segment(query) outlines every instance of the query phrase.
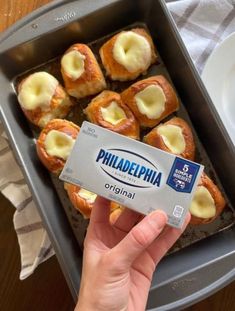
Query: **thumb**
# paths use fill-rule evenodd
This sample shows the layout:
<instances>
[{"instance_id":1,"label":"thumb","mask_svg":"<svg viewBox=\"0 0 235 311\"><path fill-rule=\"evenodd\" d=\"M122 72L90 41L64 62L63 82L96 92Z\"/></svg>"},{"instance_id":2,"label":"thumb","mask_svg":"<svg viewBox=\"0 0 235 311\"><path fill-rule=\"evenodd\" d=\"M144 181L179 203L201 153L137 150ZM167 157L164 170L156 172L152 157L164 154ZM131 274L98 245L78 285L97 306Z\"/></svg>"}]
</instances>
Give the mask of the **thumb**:
<instances>
[{"instance_id":1,"label":"thumb","mask_svg":"<svg viewBox=\"0 0 235 311\"><path fill-rule=\"evenodd\" d=\"M162 231L165 226L167 221L167 217L166 213L160 210L156 210L148 215L140 222L135 226L132 229L119 244L112 249L113 254L115 258L119 258L119 263L121 260L125 267L131 265L134 260L156 239Z\"/></svg>"}]
</instances>

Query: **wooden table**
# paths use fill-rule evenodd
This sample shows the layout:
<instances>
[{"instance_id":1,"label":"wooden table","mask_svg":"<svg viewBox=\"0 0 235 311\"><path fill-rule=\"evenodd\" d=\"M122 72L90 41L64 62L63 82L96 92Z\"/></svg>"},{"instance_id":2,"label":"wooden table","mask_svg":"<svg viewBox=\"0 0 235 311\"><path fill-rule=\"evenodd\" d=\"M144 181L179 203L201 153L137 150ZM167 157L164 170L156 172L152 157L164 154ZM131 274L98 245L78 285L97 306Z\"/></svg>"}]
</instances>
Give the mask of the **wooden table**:
<instances>
[{"instance_id":1,"label":"wooden table","mask_svg":"<svg viewBox=\"0 0 235 311\"><path fill-rule=\"evenodd\" d=\"M55 310L66 311L74 310L74 304L55 256L39 267L32 276L23 281L19 281L20 261L19 251L17 241L12 222L14 208L0 193L0 287L0 311L23 311L27 310L42 311L51 311ZM0 0L0 32L7 28L16 21L33 10L51 1L52 0ZM235 310L235 281L229 286L201 302L185 310L186 311L202 311L207 310L214 311L229 310Z\"/></svg>"}]
</instances>

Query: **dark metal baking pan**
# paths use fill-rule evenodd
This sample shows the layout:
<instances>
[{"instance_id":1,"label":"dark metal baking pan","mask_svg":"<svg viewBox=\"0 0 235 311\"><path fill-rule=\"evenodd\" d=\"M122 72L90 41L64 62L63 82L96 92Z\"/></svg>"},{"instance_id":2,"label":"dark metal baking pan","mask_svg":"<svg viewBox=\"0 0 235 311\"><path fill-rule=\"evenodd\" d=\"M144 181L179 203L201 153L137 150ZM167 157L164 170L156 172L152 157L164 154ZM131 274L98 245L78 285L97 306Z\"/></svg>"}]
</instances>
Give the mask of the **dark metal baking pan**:
<instances>
[{"instance_id":1,"label":"dark metal baking pan","mask_svg":"<svg viewBox=\"0 0 235 311\"><path fill-rule=\"evenodd\" d=\"M235 184L235 178L232 173L235 167L235 154L234 147L221 122L185 49L163 1L136 1L132 0L105 1L82 0L78 1L59 1L46 6L27 17L8 30L0 40L0 62L1 66L0 85L2 99L0 108L3 121L19 163L22 167L40 212L75 300L79 286L81 270L81 252L70 225L65 215L63 198L59 198L47 170L43 169L36 156L33 131L23 116L17 102L13 87L13 79L24 72L43 64L62 54L67 47L74 42L81 41L88 43L136 22L146 24L156 44L159 52L182 101L186 108L193 125L202 144L232 206L235 206L235 195L233 191ZM160 264L155 274L149 296L148 305L148 310L176 310L187 306L211 294L234 279L235 239L235 228L233 226L225 230L167 256Z\"/></svg>"},{"instance_id":2,"label":"dark metal baking pan","mask_svg":"<svg viewBox=\"0 0 235 311\"><path fill-rule=\"evenodd\" d=\"M188 226L188 228L177 242L171 249L169 253L176 251L193 243L227 228L234 224L233 210L227 198L228 206L220 216L211 224L198 226ZM75 236L81 248L83 248L83 244L88 222L83 217L72 205L68 198L62 182L52 174L51 176L53 183L73 230ZM187 121L194 133L196 148L196 156L195 161L201 163L205 166L206 173L211 176L222 190L222 187L211 162L194 129L183 103L180 101L180 108L174 115L182 118ZM44 71L48 72L57 78L63 86L63 81L60 69L60 63L61 57L59 56L27 71L17 76L13 81L16 96L19 83L27 76L37 71ZM83 121L86 120L83 110L89 103L93 96L89 96L79 100L73 99L75 106L66 118L67 119L81 126ZM170 77L166 67L163 62L158 51L158 61L149 68L146 73L139 78L140 79L146 78L150 76L160 74L166 77L170 82ZM102 63L99 54L99 50L102 45L114 35L112 32L111 34L88 43L89 46L95 55L102 69ZM118 92L121 92L132 84L134 81L121 82L117 81L113 81L107 78L106 80L108 89ZM145 28L148 31L146 24L137 22L121 29ZM36 139L41 131L37 128L32 126L32 131ZM140 134L141 138L150 130L142 129ZM172 118L172 113L168 118Z\"/></svg>"}]
</instances>

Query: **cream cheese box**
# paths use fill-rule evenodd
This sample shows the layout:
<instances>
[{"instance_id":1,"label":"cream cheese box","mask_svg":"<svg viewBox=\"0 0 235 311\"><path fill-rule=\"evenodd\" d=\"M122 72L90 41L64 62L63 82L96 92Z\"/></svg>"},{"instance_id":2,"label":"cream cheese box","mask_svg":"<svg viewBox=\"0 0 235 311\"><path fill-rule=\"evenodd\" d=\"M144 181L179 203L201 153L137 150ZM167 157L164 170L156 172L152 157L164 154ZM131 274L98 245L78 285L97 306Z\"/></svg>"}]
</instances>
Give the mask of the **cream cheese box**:
<instances>
[{"instance_id":1,"label":"cream cheese box","mask_svg":"<svg viewBox=\"0 0 235 311\"><path fill-rule=\"evenodd\" d=\"M70 155L60 176L61 180L78 185L83 188L146 215L156 209L162 209L168 214L168 224L178 228L182 227L186 214L189 209L192 198L204 167L197 163L182 158L129 138L110 131L85 121L82 125L80 132Z\"/></svg>"}]
</instances>

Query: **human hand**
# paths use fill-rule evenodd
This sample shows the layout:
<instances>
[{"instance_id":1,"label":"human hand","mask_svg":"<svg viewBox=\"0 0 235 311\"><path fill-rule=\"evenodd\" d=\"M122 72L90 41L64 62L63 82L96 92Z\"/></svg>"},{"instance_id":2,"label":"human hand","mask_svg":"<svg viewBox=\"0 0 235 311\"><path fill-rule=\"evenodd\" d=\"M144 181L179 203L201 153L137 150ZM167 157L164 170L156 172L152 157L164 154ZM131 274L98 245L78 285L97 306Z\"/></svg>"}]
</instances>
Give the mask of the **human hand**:
<instances>
[{"instance_id":1,"label":"human hand","mask_svg":"<svg viewBox=\"0 0 235 311\"><path fill-rule=\"evenodd\" d=\"M141 215L129 209L125 209L113 226L109 221L109 201L105 199L98 197L93 207L90 222L84 244L83 270L78 302L75 311L122 311L126 310L131 311L141 311L145 310L148 294L151 283L153 273L157 264L179 237L186 227L190 219L189 213L182 230L166 226L167 216L163 211L158 210L153 212L136 224L140 219Z\"/></svg>"}]
</instances>

